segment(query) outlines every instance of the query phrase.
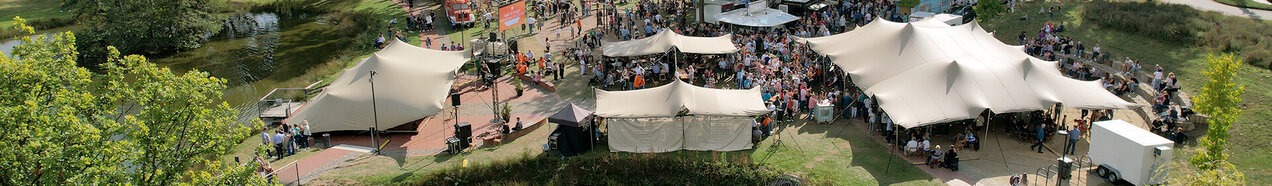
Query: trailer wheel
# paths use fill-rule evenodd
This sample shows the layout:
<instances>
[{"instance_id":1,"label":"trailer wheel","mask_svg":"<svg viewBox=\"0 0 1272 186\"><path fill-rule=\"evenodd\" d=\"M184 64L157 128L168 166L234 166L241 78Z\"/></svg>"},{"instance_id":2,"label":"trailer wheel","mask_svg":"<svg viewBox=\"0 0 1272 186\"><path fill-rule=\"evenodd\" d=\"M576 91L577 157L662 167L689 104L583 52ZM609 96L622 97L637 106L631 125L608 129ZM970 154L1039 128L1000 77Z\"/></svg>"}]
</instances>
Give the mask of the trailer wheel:
<instances>
[{"instance_id":1,"label":"trailer wheel","mask_svg":"<svg viewBox=\"0 0 1272 186\"><path fill-rule=\"evenodd\" d=\"M1107 177L1107 181L1110 183L1115 183L1119 181L1120 180L1119 176L1115 173L1109 173Z\"/></svg>"},{"instance_id":2,"label":"trailer wheel","mask_svg":"<svg viewBox=\"0 0 1272 186\"><path fill-rule=\"evenodd\" d=\"M1099 166L1096 171L1097 175L1102 178L1107 178L1109 172L1106 167L1102 166Z\"/></svg>"}]
</instances>

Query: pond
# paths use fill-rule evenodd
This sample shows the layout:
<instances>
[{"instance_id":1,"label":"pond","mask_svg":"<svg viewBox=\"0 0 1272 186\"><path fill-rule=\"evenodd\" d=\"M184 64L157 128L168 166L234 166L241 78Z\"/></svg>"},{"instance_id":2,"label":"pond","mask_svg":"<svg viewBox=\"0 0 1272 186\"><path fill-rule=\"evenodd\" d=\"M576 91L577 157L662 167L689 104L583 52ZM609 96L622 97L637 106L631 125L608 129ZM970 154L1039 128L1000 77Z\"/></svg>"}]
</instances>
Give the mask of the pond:
<instances>
[{"instance_id":1,"label":"pond","mask_svg":"<svg viewBox=\"0 0 1272 186\"><path fill-rule=\"evenodd\" d=\"M255 100L266 94L274 88L291 87L301 87L310 82L293 82L295 78L305 75L309 69L331 61L339 52L353 43L352 38L331 27L329 23L314 17L298 17L281 16L271 13L249 13L230 17L225 22L222 31L214 35L210 41L203 44L200 48L155 59L151 61L179 72L195 69L206 72L215 77L226 79L229 87L224 93L224 100L232 106L255 104Z\"/></svg>"}]
</instances>

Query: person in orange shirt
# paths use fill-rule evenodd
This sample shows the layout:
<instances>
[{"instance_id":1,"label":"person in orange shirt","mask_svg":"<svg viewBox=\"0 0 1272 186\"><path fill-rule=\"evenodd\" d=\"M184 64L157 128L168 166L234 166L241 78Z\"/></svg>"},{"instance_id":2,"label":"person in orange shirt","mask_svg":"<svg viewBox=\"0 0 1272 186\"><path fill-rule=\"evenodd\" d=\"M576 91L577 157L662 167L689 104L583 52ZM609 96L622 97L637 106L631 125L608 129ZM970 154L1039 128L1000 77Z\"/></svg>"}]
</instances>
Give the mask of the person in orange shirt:
<instances>
[{"instance_id":1,"label":"person in orange shirt","mask_svg":"<svg viewBox=\"0 0 1272 186\"><path fill-rule=\"evenodd\" d=\"M527 69L526 65L523 63L518 63L517 67L516 67L519 74L525 74Z\"/></svg>"},{"instance_id":2,"label":"person in orange shirt","mask_svg":"<svg viewBox=\"0 0 1272 186\"><path fill-rule=\"evenodd\" d=\"M633 87L635 87L635 89L641 89L645 83L645 81L642 75L637 75L634 79L633 83Z\"/></svg>"},{"instance_id":3,"label":"person in orange shirt","mask_svg":"<svg viewBox=\"0 0 1272 186\"><path fill-rule=\"evenodd\" d=\"M544 58L539 58L538 62L538 66L541 71L546 68L545 67L546 61L545 62Z\"/></svg>"}]
</instances>

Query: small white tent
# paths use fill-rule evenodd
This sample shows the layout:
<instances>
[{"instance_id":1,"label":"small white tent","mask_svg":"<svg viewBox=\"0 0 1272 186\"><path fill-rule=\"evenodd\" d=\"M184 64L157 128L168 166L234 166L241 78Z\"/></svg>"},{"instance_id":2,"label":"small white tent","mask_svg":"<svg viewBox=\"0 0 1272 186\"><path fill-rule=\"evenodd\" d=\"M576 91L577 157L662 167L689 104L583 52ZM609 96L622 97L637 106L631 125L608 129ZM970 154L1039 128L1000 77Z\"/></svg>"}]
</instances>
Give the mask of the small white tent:
<instances>
[{"instance_id":1,"label":"small white tent","mask_svg":"<svg viewBox=\"0 0 1272 186\"><path fill-rule=\"evenodd\" d=\"M986 109L999 113L1044 110L1058 103L1070 108L1093 109L1106 109L1127 108L1133 105L1105 90L1098 82L1077 80L1062 76L1056 63L1043 60L1027 55L1020 46L1009 46L996 39L974 22L952 27L937 19L928 19L911 23L897 23L880 19L853 31L825 37L803 39L817 52L830 56L832 61L850 75L853 82L867 93L876 96L880 105L897 125L913 127L958 120L972 119Z\"/></svg>"},{"instance_id":2,"label":"small white tent","mask_svg":"<svg viewBox=\"0 0 1272 186\"><path fill-rule=\"evenodd\" d=\"M712 89L694 86L680 81L653 88L627 91L609 91L597 90L597 110L595 114L606 118L609 135L608 143L612 151L637 152L669 152L683 149L690 150L732 151L750 149L751 127L754 121L750 116L758 115L768 112L760 94L760 89L734 90ZM685 110L693 117L678 116L680 112Z\"/></svg>"},{"instance_id":3,"label":"small white tent","mask_svg":"<svg viewBox=\"0 0 1272 186\"><path fill-rule=\"evenodd\" d=\"M731 35L726 35L718 37L699 37L685 36L665 29L657 34L646 38L616 42L602 42L602 48L604 56L615 57L636 56L662 53L667 51L674 47L684 53L707 54L724 54L737 52L739 49L731 42Z\"/></svg>"},{"instance_id":4,"label":"small white tent","mask_svg":"<svg viewBox=\"0 0 1272 186\"><path fill-rule=\"evenodd\" d=\"M766 7L758 11L754 10L740 9L720 14L718 20L724 22L731 24L754 27L773 27L797 20L800 18L779 10Z\"/></svg>"},{"instance_id":5,"label":"small white tent","mask_svg":"<svg viewBox=\"0 0 1272 186\"><path fill-rule=\"evenodd\" d=\"M371 71L375 71L375 104L381 129L395 126L433 115L441 110L454 80L455 72L470 59L467 51L441 51L421 48L394 39L391 44L369 57L362 59L356 66L343 70L339 76L317 96L311 99L293 116L284 121L288 124L299 124L309 120L312 132L319 132L349 130L367 130L374 125L372 104Z\"/></svg>"}]
</instances>

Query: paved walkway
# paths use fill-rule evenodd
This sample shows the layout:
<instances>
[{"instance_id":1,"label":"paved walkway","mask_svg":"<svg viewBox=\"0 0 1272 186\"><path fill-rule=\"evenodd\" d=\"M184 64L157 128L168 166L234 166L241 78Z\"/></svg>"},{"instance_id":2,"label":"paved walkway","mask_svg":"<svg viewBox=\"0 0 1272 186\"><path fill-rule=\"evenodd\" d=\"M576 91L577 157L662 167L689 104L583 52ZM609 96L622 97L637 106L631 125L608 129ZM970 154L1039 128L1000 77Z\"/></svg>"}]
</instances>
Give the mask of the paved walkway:
<instances>
[{"instance_id":1,"label":"paved walkway","mask_svg":"<svg viewBox=\"0 0 1272 186\"><path fill-rule=\"evenodd\" d=\"M1266 20L1272 20L1272 11L1253 9L1231 6L1219 3L1212 0L1163 0L1163 2L1187 5L1203 11L1216 11L1227 15L1252 18Z\"/></svg>"},{"instance_id":2,"label":"paved walkway","mask_svg":"<svg viewBox=\"0 0 1272 186\"><path fill-rule=\"evenodd\" d=\"M297 161L295 164L285 165L285 167L276 167L276 180L280 183L288 185L295 185L308 183L314 178L324 172L351 160L356 157L368 154L371 149L366 147L343 145L327 149L316 154Z\"/></svg>"},{"instance_id":3,"label":"paved walkway","mask_svg":"<svg viewBox=\"0 0 1272 186\"><path fill-rule=\"evenodd\" d=\"M435 16L433 26L435 28L427 31L418 32L420 41L417 45L424 48L436 49L440 49L441 44L450 44L450 39L446 34L449 30L449 26L447 25L446 14L437 10L441 10L437 5L427 6L423 6L423 0L414 1L416 5L409 9L406 5L405 0L391 0L394 2L410 15L415 15L426 14L430 11L437 11L433 12ZM424 42L428 38L432 38L432 44L428 45Z\"/></svg>"}]
</instances>

